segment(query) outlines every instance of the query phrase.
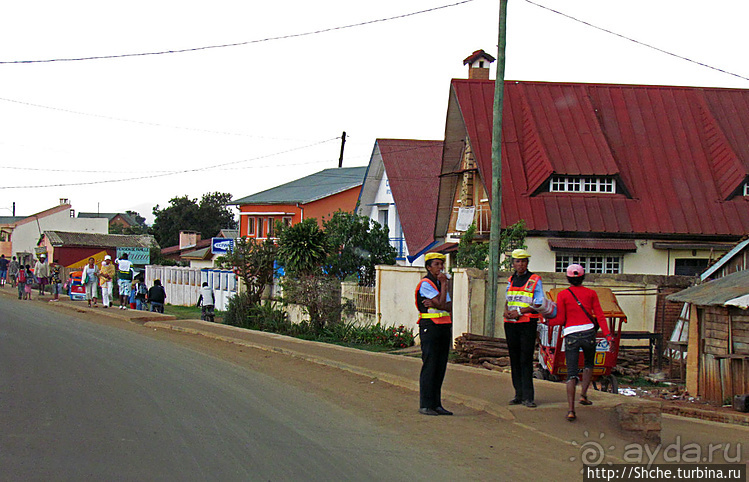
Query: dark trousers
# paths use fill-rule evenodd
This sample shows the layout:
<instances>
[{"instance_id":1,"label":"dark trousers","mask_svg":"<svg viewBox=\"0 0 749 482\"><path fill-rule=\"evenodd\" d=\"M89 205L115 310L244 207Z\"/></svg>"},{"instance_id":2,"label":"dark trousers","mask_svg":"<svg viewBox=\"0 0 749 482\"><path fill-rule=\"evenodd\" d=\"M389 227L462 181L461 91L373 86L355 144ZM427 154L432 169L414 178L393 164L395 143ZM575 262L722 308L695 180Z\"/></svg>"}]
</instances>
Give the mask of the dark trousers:
<instances>
[{"instance_id":1,"label":"dark trousers","mask_svg":"<svg viewBox=\"0 0 749 482\"><path fill-rule=\"evenodd\" d=\"M515 392L515 398L522 401L534 401L533 374L533 366L534 362L533 358L537 334L537 321L534 320L529 322L513 323L509 323L505 322L504 326L507 342L510 360L512 381Z\"/></svg>"},{"instance_id":2,"label":"dark trousers","mask_svg":"<svg viewBox=\"0 0 749 482\"><path fill-rule=\"evenodd\" d=\"M442 406L441 399L441 387L445 376L449 353L452 342L452 324L436 324L422 318L419 328L419 334L421 341L422 359L423 363L420 375L420 408L429 408L433 409Z\"/></svg>"}]
</instances>

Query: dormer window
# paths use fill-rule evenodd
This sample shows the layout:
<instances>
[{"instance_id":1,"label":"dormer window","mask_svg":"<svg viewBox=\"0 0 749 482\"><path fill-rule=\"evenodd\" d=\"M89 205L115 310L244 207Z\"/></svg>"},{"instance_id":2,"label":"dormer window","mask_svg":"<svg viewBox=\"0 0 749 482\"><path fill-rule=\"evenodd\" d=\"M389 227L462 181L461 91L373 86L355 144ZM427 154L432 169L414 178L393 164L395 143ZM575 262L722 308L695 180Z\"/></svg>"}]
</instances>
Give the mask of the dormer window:
<instances>
[{"instance_id":1,"label":"dormer window","mask_svg":"<svg viewBox=\"0 0 749 482\"><path fill-rule=\"evenodd\" d=\"M594 177L552 176L550 184L550 192L567 192L590 193L603 193L612 194L616 193L616 181L612 178Z\"/></svg>"},{"instance_id":2,"label":"dormer window","mask_svg":"<svg viewBox=\"0 0 749 482\"><path fill-rule=\"evenodd\" d=\"M749 196L749 182L745 182L743 189L743 196L745 196L745 197Z\"/></svg>"}]
</instances>

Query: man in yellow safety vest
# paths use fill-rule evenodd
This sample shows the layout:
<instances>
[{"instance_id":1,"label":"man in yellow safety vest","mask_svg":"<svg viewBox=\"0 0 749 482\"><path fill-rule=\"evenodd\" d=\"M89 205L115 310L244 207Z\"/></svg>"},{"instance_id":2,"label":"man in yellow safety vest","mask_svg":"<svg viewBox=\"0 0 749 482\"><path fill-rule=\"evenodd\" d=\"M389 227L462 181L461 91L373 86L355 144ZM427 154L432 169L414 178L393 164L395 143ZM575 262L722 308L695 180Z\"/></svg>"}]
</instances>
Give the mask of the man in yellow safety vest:
<instances>
[{"instance_id":1,"label":"man in yellow safety vest","mask_svg":"<svg viewBox=\"0 0 749 482\"><path fill-rule=\"evenodd\" d=\"M415 292L416 306L419 312L419 334L421 345L423 363L420 375L420 413L426 415L453 415L451 412L442 407L441 396L441 388L445 375L449 352L452 342L452 324L450 313L452 305L448 289L448 278L444 271L445 255L438 253L427 253L425 257L427 274L418 284Z\"/></svg>"}]
</instances>

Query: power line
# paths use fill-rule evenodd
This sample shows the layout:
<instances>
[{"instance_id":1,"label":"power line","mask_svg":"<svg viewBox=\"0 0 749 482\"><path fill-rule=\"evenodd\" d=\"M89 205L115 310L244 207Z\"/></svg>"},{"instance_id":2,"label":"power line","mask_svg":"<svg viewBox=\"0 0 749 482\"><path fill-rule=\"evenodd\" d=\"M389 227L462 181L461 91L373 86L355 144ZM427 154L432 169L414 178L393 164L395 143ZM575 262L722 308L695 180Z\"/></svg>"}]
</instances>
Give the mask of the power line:
<instances>
[{"instance_id":1,"label":"power line","mask_svg":"<svg viewBox=\"0 0 749 482\"><path fill-rule=\"evenodd\" d=\"M238 161L231 161L203 167L161 173L134 177L122 179L109 179L97 181L92 181L69 183L46 184L40 185L10 186L0 186L0 190L13 189L47 188L52 187L62 187L88 185L107 184L157 178L216 169L224 166L242 163L283 154L312 147L339 139L337 138L332 138L326 140L295 148L250 159L246 159Z\"/></svg>"},{"instance_id":2,"label":"power line","mask_svg":"<svg viewBox=\"0 0 749 482\"><path fill-rule=\"evenodd\" d=\"M340 26L293 34L271 37L260 39L241 42L172 50L136 53L81 57L75 58L60 58L32 60L0 61L0 64L24 64L81 61L123 58L184 53L213 49L241 46L272 41L315 35L340 30L358 27L394 20L405 18L457 6L475 1L476 0L462 0L455 3L440 6L399 15Z\"/></svg>"},{"instance_id":3,"label":"power line","mask_svg":"<svg viewBox=\"0 0 749 482\"><path fill-rule=\"evenodd\" d=\"M241 133L188 127L171 125L145 121L122 118L68 109L50 106L12 99L8 98L0 97L0 101L3 101L11 103L56 111L104 119L131 123L148 126L162 127L195 132L202 132L212 134L216 134L245 137L258 139L281 140L295 140L297 139L263 136L255 136Z\"/></svg>"},{"instance_id":4,"label":"power line","mask_svg":"<svg viewBox=\"0 0 749 482\"><path fill-rule=\"evenodd\" d=\"M634 43L657 51L676 58L683 60L723 73L745 80L749 80L749 78L738 74L734 73L679 55L640 41L598 26L543 5L537 3L531 0L525 0L526 2L549 11L603 32L616 36Z\"/></svg>"}]
</instances>

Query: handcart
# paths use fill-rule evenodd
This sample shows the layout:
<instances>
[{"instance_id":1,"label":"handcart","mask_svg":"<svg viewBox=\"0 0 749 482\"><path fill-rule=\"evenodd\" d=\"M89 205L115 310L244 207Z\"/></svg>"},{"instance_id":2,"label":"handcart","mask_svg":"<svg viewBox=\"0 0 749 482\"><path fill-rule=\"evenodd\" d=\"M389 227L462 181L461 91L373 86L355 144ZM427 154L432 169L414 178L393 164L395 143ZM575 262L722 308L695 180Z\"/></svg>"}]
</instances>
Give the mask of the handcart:
<instances>
[{"instance_id":1,"label":"handcart","mask_svg":"<svg viewBox=\"0 0 749 482\"><path fill-rule=\"evenodd\" d=\"M82 271L74 271L70 273L70 277L68 281L69 284L68 288L71 301L86 301L86 293L85 286L82 282Z\"/></svg>"},{"instance_id":2,"label":"handcart","mask_svg":"<svg viewBox=\"0 0 749 482\"><path fill-rule=\"evenodd\" d=\"M613 292L608 288L590 288L596 291L610 331L613 338L611 344L598 332L596 339L596 352L594 360L593 377L593 388L608 392L618 393L618 383L616 377L612 375L612 370L616 366L621 336L622 325L627 322L627 318L621 309ZM538 327L540 340L539 357L539 369L536 373L536 377L555 381L566 380L567 374L564 340L561 334L562 326L550 326L544 321ZM548 298L556 302L559 292L567 288L553 288L547 294ZM584 361L583 352L579 353L579 366L582 371Z\"/></svg>"}]
</instances>

